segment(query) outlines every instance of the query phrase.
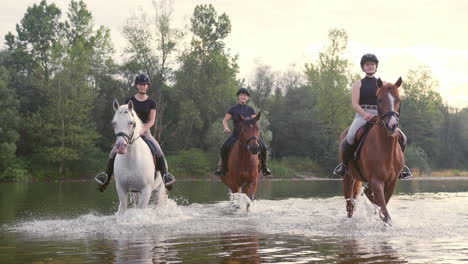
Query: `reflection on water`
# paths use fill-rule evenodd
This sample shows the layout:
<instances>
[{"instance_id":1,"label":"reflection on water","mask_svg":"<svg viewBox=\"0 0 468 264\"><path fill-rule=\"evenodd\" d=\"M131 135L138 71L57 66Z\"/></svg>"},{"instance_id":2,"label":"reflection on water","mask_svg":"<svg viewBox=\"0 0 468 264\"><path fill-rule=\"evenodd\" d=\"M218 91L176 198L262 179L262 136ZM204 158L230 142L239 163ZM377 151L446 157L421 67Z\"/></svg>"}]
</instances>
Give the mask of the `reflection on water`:
<instances>
[{"instance_id":1,"label":"reflection on water","mask_svg":"<svg viewBox=\"0 0 468 264\"><path fill-rule=\"evenodd\" d=\"M97 192L93 183L58 183L0 184L0 263L461 263L466 262L468 254L468 211L468 180L453 181L423 181L401 182L389 205L393 220L393 227L386 227L374 213L374 207L365 199L358 199L355 216L351 219L346 218L345 204L341 192L342 186L340 181L264 182L259 186L259 197L249 212L235 210L230 207L226 188L219 183L207 182L179 183L168 202L161 207L142 210L130 209L124 217L115 216L118 200L114 190L103 193Z\"/></svg>"}]
</instances>

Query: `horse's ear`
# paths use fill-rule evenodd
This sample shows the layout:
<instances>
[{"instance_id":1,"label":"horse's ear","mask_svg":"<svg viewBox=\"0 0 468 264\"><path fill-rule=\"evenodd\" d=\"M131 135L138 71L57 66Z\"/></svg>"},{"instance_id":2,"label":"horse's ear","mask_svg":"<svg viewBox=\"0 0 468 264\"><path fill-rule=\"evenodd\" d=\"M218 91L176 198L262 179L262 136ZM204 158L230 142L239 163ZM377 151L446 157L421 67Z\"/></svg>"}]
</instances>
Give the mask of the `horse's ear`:
<instances>
[{"instance_id":1,"label":"horse's ear","mask_svg":"<svg viewBox=\"0 0 468 264\"><path fill-rule=\"evenodd\" d=\"M256 115L255 120L258 121L260 119L261 115L261 111L258 111L260 112Z\"/></svg>"},{"instance_id":2,"label":"horse's ear","mask_svg":"<svg viewBox=\"0 0 468 264\"><path fill-rule=\"evenodd\" d=\"M402 79L400 76L399 78L395 84L396 87L400 87L402 83Z\"/></svg>"},{"instance_id":3,"label":"horse's ear","mask_svg":"<svg viewBox=\"0 0 468 264\"><path fill-rule=\"evenodd\" d=\"M119 104L117 100L115 98L113 102L113 107L114 111L117 111L119 107Z\"/></svg>"},{"instance_id":4,"label":"horse's ear","mask_svg":"<svg viewBox=\"0 0 468 264\"><path fill-rule=\"evenodd\" d=\"M128 105L128 109L131 113L134 107L132 100L129 100Z\"/></svg>"},{"instance_id":5,"label":"horse's ear","mask_svg":"<svg viewBox=\"0 0 468 264\"><path fill-rule=\"evenodd\" d=\"M380 89L383 85L383 83L380 77L377 81L377 85Z\"/></svg>"}]
</instances>

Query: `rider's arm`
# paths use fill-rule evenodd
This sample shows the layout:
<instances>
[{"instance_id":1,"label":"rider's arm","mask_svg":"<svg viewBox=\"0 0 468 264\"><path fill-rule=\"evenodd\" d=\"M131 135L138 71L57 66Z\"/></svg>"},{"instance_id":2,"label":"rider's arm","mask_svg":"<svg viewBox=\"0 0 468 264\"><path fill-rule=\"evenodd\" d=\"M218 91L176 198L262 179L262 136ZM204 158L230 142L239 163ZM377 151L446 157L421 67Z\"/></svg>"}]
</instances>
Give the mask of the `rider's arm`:
<instances>
[{"instance_id":1,"label":"rider's arm","mask_svg":"<svg viewBox=\"0 0 468 264\"><path fill-rule=\"evenodd\" d=\"M355 82L352 87L352 106L354 110L362 116L368 121L373 118L373 116L363 110L359 103L360 96L361 82L360 80L359 80Z\"/></svg>"},{"instance_id":2,"label":"rider's arm","mask_svg":"<svg viewBox=\"0 0 468 264\"><path fill-rule=\"evenodd\" d=\"M155 123L156 115L156 109L151 109L148 118L148 122L144 124L144 126L143 133L150 129L154 124Z\"/></svg>"},{"instance_id":3,"label":"rider's arm","mask_svg":"<svg viewBox=\"0 0 468 264\"><path fill-rule=\"evenodd\" d=\"M232 115L227 113L226 114L222 122L223 124L224 131L225 133L229 133L231 132L228 125L228 121L232 118Z\"/></svg>"}]
</instances>

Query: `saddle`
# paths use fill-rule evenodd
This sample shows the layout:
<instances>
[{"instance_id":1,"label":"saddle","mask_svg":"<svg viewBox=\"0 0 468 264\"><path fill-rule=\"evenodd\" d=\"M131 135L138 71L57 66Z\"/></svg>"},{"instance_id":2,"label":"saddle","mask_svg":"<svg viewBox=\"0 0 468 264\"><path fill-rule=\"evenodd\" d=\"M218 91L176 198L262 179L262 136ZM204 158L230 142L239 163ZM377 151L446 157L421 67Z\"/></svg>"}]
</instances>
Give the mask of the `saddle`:
<instances>
[{"instance_id":1,"label":"saddle","mask_svg":"<svg viewBox=\"0 0 468 264\"><path fill-rule=\"evenodd\" d=\"M355 149L353 157L354 161L359 159L359 154L363 144L370 129L375 123L375 122L370 121L372 122L368 122L362 127L357 131L355 139L355 146L354 144ZM400 130L398 130L398 141L403 150L406 144L406 139L404 135L402 134ZM356 146L356 142L358 143Z\"/></svg>"},{"instance_id":2,"label":"saddle","mask_svg":"<svg viewBox=\"0 0 468 264\"><path fill-rule=\"evenodd\" d=\"M220 155L221 153L222 170L222 174L225 175L228 169L228 162L230 153L234 145L234 143L238 140L236 139L233 139L226 141L226 143L222 146Z\"/></svg>"}]
</instances>

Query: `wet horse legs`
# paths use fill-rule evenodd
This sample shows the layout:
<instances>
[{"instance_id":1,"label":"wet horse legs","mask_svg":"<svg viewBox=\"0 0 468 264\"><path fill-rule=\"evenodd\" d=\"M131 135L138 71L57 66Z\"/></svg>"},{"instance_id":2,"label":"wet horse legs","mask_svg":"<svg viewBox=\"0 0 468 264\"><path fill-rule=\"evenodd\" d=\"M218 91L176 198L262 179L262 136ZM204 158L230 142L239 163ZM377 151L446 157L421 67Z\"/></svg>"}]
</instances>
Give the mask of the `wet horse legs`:
<instances>
[{"instance_id":1,"label":"wet horse legs","mask_svg":"<svg viewBox=\"0 0 468 264\"><path fill-rule=\"evenodd\" d=\"M343 182L344 190L344 194L346 201L346 208L348 216L348 218L351 218L353 214L355 202L354 201L354 185L356 184L356 180L348 173L346 173Z\"/></svg>"},{"instance_id":2,"label":"wet horse legs","mask_svg":"<svg viewBox=\"0 0 468 264\"><path fill-rule=\"evenodd\" d=\"M380 207L380 215L382 219L385 223L390 224L391 222L391 218L387 209L386 204L386 198L384 194L384 183L380 181L375 181L376 180L369 182L369 184L371 189L373 199L370 201ZM367 193L365 194L369 197Z\"/></svg>"}]
</instances>

